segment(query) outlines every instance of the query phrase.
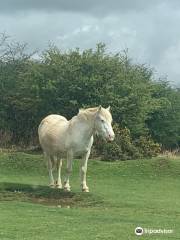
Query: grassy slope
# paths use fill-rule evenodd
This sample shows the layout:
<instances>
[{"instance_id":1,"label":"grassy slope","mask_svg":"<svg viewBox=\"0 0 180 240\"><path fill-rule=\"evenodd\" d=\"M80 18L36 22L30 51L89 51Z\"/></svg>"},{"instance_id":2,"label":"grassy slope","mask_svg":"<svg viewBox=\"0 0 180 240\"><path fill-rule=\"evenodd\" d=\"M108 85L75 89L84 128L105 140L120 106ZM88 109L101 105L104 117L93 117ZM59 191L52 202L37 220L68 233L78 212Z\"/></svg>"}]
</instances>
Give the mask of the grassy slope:
<instances>
[{"instance_id":1,"label":"grassy slope","mask_svg":"<svg viewBox=\"0 0 180 240\"><path fill-rule=\"evenodd\" d=\"M74 161L73 172L71 182L73 194L65 196L63 192L50 190L43 186L48 184L48 178L46 169L41 156L22 153L0 154L0 216L0 239L44 239L80 240L109 239L139 239L134 233L135 227L139 226L149 228L159 228L174 229L174 233L169 235L155 235L139 237L142 239L180 239L180 193L179 189L180 177L180 161L163 158L159 158L151 160L129 161L111 163L89 160L88 178L88 182L91 192L90 194L80 193L78 171L78 161ZM46 199L45 204L49 200L48 205L33 203L38 196L42 202ZM62 204L62 208L56 206Z\"/></svg>"}]
</instances>

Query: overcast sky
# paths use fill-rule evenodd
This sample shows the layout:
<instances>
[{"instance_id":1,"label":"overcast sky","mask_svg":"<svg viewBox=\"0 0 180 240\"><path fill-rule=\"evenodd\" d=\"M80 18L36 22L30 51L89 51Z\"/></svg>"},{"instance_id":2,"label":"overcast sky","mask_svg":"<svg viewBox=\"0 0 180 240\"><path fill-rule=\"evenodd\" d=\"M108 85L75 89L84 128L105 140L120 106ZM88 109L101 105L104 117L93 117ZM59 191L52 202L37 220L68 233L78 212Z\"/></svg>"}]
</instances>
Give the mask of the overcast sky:
<instances>
[{"instance_id":1,"label":"overcast sky","mask_svg":"<svg viewBox=\"0 0 180 240\"><path fill-rule=\"evenodd\" d=\"M137 62L142 63L146 63L155 68L159 75L167 76L169 81L173 84L180 86L180 0L63 0L31 0L27 1L23 0L0 0L0 33L4 32L17 41L27 42L30 49L37 49L41 50L47 47L49 42L54 43L59 47L63 49L78 47L82 49L86 48L95 47L96 43L101 42L106 43L109 51L114 52L119 52L124 49L128 48L130 56Z\"/></svg>"}]
</instances>

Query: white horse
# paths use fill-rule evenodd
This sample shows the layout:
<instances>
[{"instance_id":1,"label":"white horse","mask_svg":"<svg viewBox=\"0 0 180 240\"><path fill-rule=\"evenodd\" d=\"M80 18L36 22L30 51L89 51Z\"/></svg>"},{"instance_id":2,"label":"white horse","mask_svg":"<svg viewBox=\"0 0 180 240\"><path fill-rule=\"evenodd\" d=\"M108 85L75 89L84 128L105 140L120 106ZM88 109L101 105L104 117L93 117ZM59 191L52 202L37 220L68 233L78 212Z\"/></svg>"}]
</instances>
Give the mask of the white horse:
<instances>
[{"instance_id":1,"label":"white horse","mask_svg":"<svg viewBox=\"0 0 180 240\"><path fill-rule=\"evenodd\" d=\"M114 140L114 132L112 128L112 116L110 112L110 106L106 109L100 106L94 108L80 109L78 115L74 116L69 122L65 117L58 115L50 115L43 119L40 124L38 130L40 144L43 150L44 154L47 159L48 163L48 167L50 182L50 187L62 188L61 177L62 158L66 155L67 159L67 168L64 185L64 189L67 191L70 191L69 178L72 171L72 161L75 156L79 156L82 157L80 171L82 191L89 192L89 188L86 184L86 180L87 164L93 142L93 134L97 133L97 134L102 136L106 140L110 141ZM57 181L54 182L53 171L57 166Z\"/></svg>"}]
</instances>

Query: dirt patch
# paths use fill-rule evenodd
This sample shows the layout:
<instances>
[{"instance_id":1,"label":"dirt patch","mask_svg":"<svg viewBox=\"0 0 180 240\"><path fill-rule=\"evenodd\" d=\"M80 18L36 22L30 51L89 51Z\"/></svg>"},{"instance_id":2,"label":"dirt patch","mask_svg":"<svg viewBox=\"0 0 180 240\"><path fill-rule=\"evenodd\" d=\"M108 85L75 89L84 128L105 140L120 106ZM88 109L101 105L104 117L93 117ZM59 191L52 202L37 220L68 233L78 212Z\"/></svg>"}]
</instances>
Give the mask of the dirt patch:
<instances>
[{"instance_id":1,"label":"dirt patch","mask_svg":"<svg viewBox=\"0 0 180 240\"><path fill-rule=\"evenodd\" d=\"M96 196L90 193L82 193L66 192L62 190L58 189L52 189L48 187L42 186L24 184L14 183L0 183L0 201L25 201L35 203L52 206L63 207L91 207L101 205L103 204L103 200L98 196Z\"/></svg>"}]
</instances>

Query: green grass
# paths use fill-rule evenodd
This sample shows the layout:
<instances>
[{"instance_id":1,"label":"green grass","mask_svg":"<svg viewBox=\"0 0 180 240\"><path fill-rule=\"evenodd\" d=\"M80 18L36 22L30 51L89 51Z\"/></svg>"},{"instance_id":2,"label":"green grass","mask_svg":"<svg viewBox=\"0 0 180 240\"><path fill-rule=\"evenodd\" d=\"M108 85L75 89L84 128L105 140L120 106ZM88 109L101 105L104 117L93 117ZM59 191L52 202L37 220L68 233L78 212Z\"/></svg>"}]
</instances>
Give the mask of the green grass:
<instances>
[{"instance_id":1,"label":"green grass","mask_svg":"<svg viewBox=\"0 0 180 240\"><path fill-rule=\"evenodd\" d=\"M38 154L18 153L0 153L0 240L12 239L55 240L94 240L96 239L109 240L156 239L180 239L180 159L172 160L163 157L149 160L145 160L122 161L112 163L90 160L88 167L88 183L91 193L81 193L79 185L79 162L74 160L73 173L71 179L72 193L66 193L62 190L50 189L47 187L48 183L48 174L42 156ZM134 229L138 226L156 229L173 229L174 233L163 235L164 234L144 235L139 237L134 234Z\"/></svg>"}]
</instances>

